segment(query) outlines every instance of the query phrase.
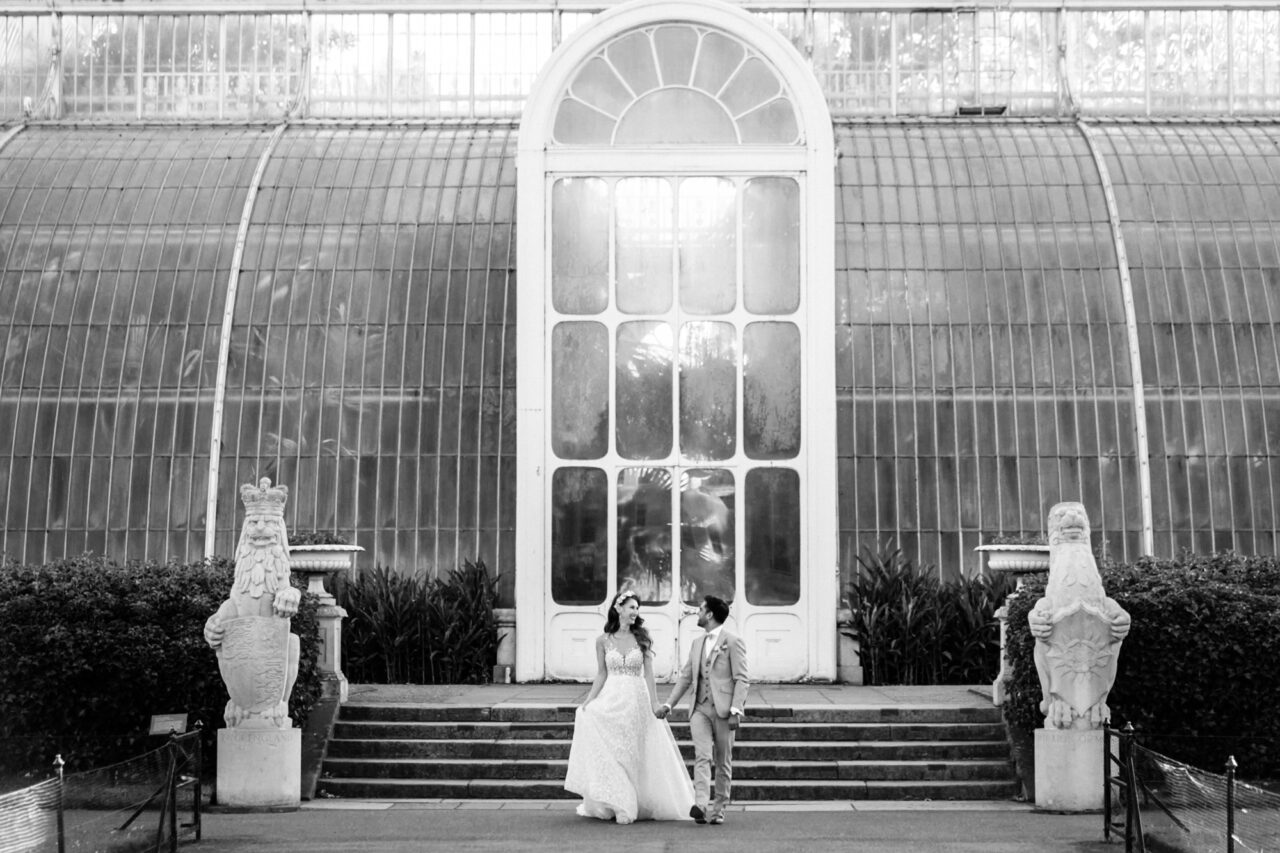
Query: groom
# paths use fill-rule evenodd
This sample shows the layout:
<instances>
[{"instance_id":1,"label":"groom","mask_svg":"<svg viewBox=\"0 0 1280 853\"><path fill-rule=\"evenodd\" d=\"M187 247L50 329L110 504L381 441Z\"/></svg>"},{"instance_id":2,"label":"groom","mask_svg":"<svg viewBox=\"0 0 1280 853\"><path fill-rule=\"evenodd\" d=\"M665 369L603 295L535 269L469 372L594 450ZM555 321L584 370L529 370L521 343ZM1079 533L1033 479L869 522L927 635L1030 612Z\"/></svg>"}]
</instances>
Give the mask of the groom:
<instances>
[{"instance_id":1,"label":"groom","mask_svg":"<svg viewBox=\"0 0 1280 853\"><path fill-rule=\"evenodd\" d=\"M749 683L745 645L740 637L722 628L729 615L729 604L716 596L706 596L697 614L697 625L705 630L705 635L695 642L668 699L657 711L659 718L665 718L692 683L694 700L690 720L690 728L695 750L694 782L696 802L689 813L696 823L718 825L724 823L724 810L730 799L732 774L731 755L734 740L747 694ZM709 803L712 759L715 763L715 800Z\"/></svg>"}]
</instances>

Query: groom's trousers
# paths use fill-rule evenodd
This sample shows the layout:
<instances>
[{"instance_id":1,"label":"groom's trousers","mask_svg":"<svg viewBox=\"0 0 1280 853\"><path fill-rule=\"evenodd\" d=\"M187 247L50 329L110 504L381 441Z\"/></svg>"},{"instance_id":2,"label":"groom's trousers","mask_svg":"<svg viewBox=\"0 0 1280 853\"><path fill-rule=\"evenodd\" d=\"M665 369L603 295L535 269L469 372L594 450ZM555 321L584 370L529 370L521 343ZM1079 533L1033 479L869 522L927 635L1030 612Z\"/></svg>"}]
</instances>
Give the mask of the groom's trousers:
<instances>
[{"instance_id":1,"label":"groom's trousers","mask_svg":"<svg viewBox=\"0 0 1280 853\"><path fill-rule=\"evenodd\" d=\"M730 728L729 719L717 716L713 703L709 699L696 705L689 721L695 752L694 781L695 799L700 806L709 807L710 814L721 813L730 800L732 776L731 760L733 744L736 732ZM714 802L709 798L713 763L715 768L715 791Z\"/></svg>"}]
</instances>

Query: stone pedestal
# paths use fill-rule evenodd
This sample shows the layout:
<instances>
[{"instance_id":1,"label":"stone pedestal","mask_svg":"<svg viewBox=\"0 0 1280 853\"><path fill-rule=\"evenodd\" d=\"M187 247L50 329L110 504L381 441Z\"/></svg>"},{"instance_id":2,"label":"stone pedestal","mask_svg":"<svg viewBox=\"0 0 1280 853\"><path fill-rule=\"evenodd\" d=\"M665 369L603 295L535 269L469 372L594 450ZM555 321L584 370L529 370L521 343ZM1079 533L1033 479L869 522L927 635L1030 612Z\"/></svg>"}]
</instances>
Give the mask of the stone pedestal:
<instances>
[{"instance_id":1,"label":"stone pedestal","mask_svg":"<svg viewBox=\"0 0 1280 853\"><path fill-rule=\"evenodd\" d=\"M1035 730L1035 799L1037 808L1058 812L1090 812L1102 810L1104 803L1104 763L1103 746L1104 732L1100 729L1041 729Z\"/></svg>"},{"instance_id":2,"label":"stone pedestal","mask_svg":"<svg viewBox=\"0 0 1280 853\"><path fill-rule=\"evenodd\" d=\"M301 729L249 728L231 728L217 731L217 762L216 791L219 804L225 807L268 810L296 809L301 804Z\"/></svg>"}]
</instances>

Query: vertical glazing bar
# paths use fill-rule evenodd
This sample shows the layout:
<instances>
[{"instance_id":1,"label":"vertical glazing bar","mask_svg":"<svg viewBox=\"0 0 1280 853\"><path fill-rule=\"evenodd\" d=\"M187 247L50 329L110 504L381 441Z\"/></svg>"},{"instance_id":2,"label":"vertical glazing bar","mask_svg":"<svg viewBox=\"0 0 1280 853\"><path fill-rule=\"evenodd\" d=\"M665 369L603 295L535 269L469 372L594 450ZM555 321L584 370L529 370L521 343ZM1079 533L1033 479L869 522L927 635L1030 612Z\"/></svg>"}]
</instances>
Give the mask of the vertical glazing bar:
<instances>
[{"instance_id":1,"label":"vertical glazing bar","mask_svg":"<svg viewBox=\"0 0 1280 853\"><path fill-rule=\"evenodd\" d=\"M1234 115L1236 102L1235 89L1235 68L1234 31L1236 19L1236 10L1228 8L1227 13L1226 33L1227 112L1230 115Z\"/></svg>"},{"instance_id":2,"label":"vertical glazing bar","mask_svg":"<svg viewBox=\"0 0 1280 853\"><path fill-rule=\"evenodd\" d=\"M387 27L386 32L386 99L385 103L386 117L390 118L395 115L394 102L394 85L395 81L394 70L395 54L394 23L394 14L389 12L386 16Z\"/></svg>"},{"instance_id":3,"label":"vertical glazing bar","mask_svg":"<svg viewBox=\"0 0 1280 853\"><path fill-rule=\"evenodd\" d=\"M553 0L551 14L552 12L552 52L558 47L561 41L562 25L561 20L562 12L558 4L558 0Z\"/></svg>"},{"instance_id":4,"label":"vertical glazing bar","mask_svg":"<svg viewBox=\"0 0 1280 853\"><path fill-rule=\"evenodd\" d=\"M145 36L147 16L138 16L135 22L136 31L135 38L134 72L135 86L135 117L141 119L143 115L143 58L145 54ZM122 44L121 56L122 70L124 70L124 65L127 54ZM122 24L128 18L122 17ZM122 25L122 34L124 29Z\"/></svg>"},{"instance_id":5,"label":"vertical glazing bar","mask_svg":"<svg viewBox=\"0 0 1280 853\"><path fill-rule=\"evenodd\" d=\"M222 14L217 17L219 21L218 32L219 45L218 50L218 107L217 114L219 119L225 118L228 95L227 52L227 32L228 14Z\"/></svg>"},{"instance_id":6,"label":"vertical glazing bar","mask_svg":"<svg viewBox=\"0 0 1280 853\"><path fill-rule=\"evenodd\" d=\"M469 57L469 70L468 79L469 105L468 116L473 118L477 115L476 108L476 72L477 36L477 13L470 13L467 17L470 30L468 43L470 48Z\"/></svg>"},{"instance_id":7,"label":"vertical glazing bar","mask_svg":"<svg viewBox=\"0 0 1280 853\"><path fill-rule=\"evenodd\" d=\"M297 99L293 113L298 116L304 118L310 116L310 107L312 88L313 26L313 14L310 9L304 9L301 18L301 39L302 49L301 65L299 72Z\"/></svg>"},{"instance_id":8,"label":"vertical glazing bar","mask_svg":"<svg viewBox=\"0 0 1280 853\"><path fill-rule=\"evenodd\" d=\"M62 12L54 12L52 38L49 90L49 97L52 102L51 118L58 119L63 117L64 72L62 31L63 17Z\"/></svg>"},{"instance_id":9,"label":"vertical glazing bar","mask_svg":"<svg viewBox=\"0 0 1280 853\"><path fill-rule=\"evenodd\" d=\"M248 188L237 233L228 278L221 329L210 433L210 453L207 488L205 546L204 551L206 558L214 557L215 551L217 520L218 477L220 465L222 425L224 414L232 326L240 272L253 209L267 164L288 125L287 120L276 127L261 154Z\"/></svg>"},{"instance_id":10,"label":"vertical glazing bar","mask_svg":"<svg viewBox=\"0 0 1280 853\"><path fill-rule=\"evenodd\" d=\"M899 114L898 101L898 95L900 79L900 72L898 60L898 28L899 12L889 12L890 26L889 42L890 50L889 63L890 73L890 96L889 103L891 116Z\"/></svg>"},{"instance_id":11,"label":"vertical glazing bar","mask_svg":"<svg viewBox=\"0 0 1280 853\"><path fill-rule=\"evenodd\" d=\"M1152 50L1150 11L1146 10L1141 13L1143 17L1143 46L1144 68L1144 114L1149 116L1152 112L1153 87Z\"/></svg>"},{"instance_id":12,"label":"vertical glazing bar","mask_svg":"<svg viewBox=\"0 0 1280 853\"><path fill-rule=\"evenodd\" d=\"M1153 522L1150 465L1145 404L1145 392L1132 283L1120 216L1108 167L1094 137L1094 130L1083 120L1077 120L1077 126L1080 130L1096 166L1101 182L1113 239L1124 307L1132 389L1142 525L1141 538L1141 555L1153 555Z\"/></svg>"}]
</instances>

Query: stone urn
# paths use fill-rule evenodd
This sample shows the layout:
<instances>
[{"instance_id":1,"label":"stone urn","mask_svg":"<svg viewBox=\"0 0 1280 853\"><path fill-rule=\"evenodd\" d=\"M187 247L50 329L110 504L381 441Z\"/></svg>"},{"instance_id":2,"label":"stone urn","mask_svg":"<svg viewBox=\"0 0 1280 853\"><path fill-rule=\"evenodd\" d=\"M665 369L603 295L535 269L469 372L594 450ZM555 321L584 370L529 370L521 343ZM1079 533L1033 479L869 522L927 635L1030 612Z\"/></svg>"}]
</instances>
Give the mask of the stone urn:
<instances>
[{"instance_id":1,"label":"stone urn","mask_svg":"<svg viewBox=\"0 0 1280 853\"><path fill-rule=\"evenodd\" d=\"M1049 568L1049 546L1045 544L1028 544L990 544L978 546L975 550L986 556L986 571L992 575L1010 574L1015 577L1020 589L1025 576L1040 573L1047 573Z\"/></svg>"},{"instance_id":2,"label":"stone urn","mask_svg":"<svg viewBox=\"0 0 1280 853\"><path fill-rule=\"evenodd\" d=\"M307 591L315 594L323 600L329 595L324 585L324 577L341 572L346 572L349 580L355 580L357 556L365 550L361 546L345 544L290 544L289 549L289 559L291 571L307 576Z\"/></svg>"},{"instance_id":3,"label":"stone urn","mask_svg":"<svg viewBox=\"0 0 1280 853\"><path fill-rule=\"evenodd\" d=\"M980 545L974 550L986 556L985 570L990 576L1012 575L1016 582L1015 590L1009 594L1004 605L995 612L1000 628L1000 669L992 685L993 704L1002 705L1005 699L1005 681L1012 677L1012 668L1007 655L1007 625L1008 603L1020 594L1026 577L1036 574L1047 574L1049 567L1049 545L1034 543L1005 543Z\"/></svg>"}]
</instances>

